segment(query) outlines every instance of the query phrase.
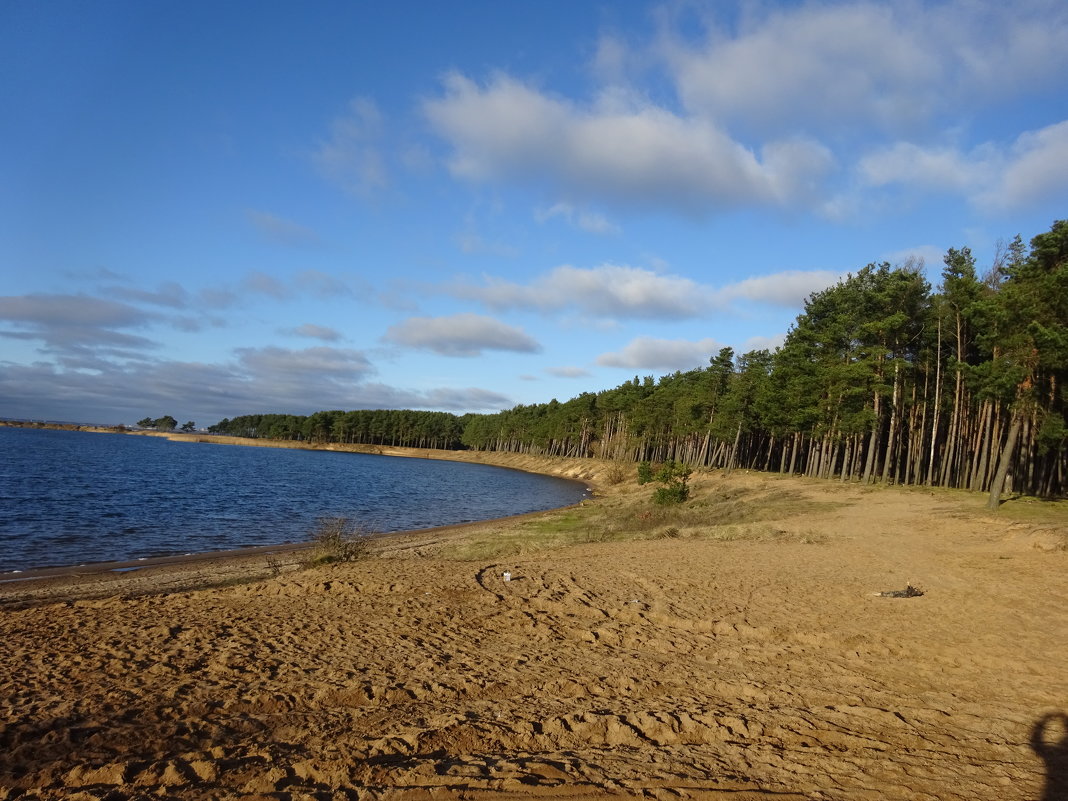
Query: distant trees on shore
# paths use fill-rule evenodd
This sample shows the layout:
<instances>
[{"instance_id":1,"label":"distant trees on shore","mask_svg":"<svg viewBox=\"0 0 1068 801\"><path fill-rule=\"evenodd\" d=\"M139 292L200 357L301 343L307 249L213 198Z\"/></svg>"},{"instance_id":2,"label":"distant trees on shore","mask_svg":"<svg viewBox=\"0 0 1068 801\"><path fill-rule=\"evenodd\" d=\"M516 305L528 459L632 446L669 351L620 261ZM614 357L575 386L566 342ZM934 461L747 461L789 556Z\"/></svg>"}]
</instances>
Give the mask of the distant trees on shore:
<instances>
[{"instance_id":1,"label":"distant trees on shore","mask_svg":"<svg viewBox=\"0 0 1068 801\"><path fill-rule=\"evenodd\" d=\"M334 410L316 412L309 416L282 414L262 414L246 415L223 420L207 429L211 433L256 438L264 438L325 443L332 442L422 448L457 449L464 447L463 435L467 420L474 415L457 416L450 413L406 410L360 410L348 411Z\"/></svg>"},{"instance_id":2,"label":"distant trees on shore","mask_svg":"<svg viewBox=\"0 0 1068 801\"><path fill-rule=\"evenodd\" d=\"M170 415L166 415L155 419L148 417L142 419L136 424L142 428L152 428L161 431L172 431L177 427L178 423L176 419ZM184 425L182 430L191 430L196 426L191 422L185 425L190 427L188 429Z\"/></svg>"},{"instance_id":3,"label":"distant trees on shore","mask_svg":"<svg viewBox=\"0 0 1068 801\"><path fill-rule=\"evenodd\" d=\"M1020 237L1002 249L981 277L968 247L946 252L939 290L933 291L918 267L870 264L827 289L810 296L781 348L737 355L727 347L711 358L709 366L660 377L637 377L613 389L482 415L387 410L318 412L310 416L252 415L222 421L210 431L241 436L505 451L766 470L851 481L925 485L989 491L995 507L1003 489L1048 497L1064 496L1068 477L1068 221L1059 221L1025 247Z\"/></svg>"}]
</instances>

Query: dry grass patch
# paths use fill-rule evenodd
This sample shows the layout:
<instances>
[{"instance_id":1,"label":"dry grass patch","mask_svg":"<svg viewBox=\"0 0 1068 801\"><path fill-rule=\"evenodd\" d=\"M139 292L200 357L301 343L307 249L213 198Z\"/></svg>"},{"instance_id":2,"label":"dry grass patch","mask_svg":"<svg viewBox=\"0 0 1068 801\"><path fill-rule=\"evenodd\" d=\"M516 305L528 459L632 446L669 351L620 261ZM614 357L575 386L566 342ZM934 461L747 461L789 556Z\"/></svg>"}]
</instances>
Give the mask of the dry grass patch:
<instances>
[{"instance_id":1,"label":"dry grass patch","mask_svg":"<svg viewBox=\"0 0 1068 801\"><path fill-rule=\"evenodd\" d=\"M767 540L789 542L823 542L823 537L810 529L800 533L774 526L772 522L831 509L843 505L838 502L812 499L795 490L763 484L747 486L704 476L695 488L693 500L683 504L657 505L645 488L603 496L578 506L515 524L507 524L474 534L461 542L446 546L440 553L442 557L470 561L493 559L582 544L662 539Z\"/></svg>"}]
</instances>

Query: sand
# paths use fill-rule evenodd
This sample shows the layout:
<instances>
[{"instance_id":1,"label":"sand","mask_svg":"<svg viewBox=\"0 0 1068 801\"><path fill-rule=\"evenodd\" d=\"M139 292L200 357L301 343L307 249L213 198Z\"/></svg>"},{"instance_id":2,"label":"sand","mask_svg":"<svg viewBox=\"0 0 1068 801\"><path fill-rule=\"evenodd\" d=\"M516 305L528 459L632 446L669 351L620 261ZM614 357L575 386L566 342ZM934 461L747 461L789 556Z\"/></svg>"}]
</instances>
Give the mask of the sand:
<instances>
[{"instance_id":1,"label":"sand","mask_svg":"<svg viewBox=\"0 0 1068 801\"><path fill-rule=\"evenodd\" d=\"M735 799L1063 799L1068 783L1068 526L1063 505L1012 501L997 515L983 510L984 498L966 493L858 486L745 473L697 475L690 509L673 523L647 504L651 488L605 481L610 465L586 474L604 493L580 509L379 540L363 561L303 568L307 553L247 557L0 587L0 798L344 799L693 797ZM551 548L538 537L555 528L579 531L582 544ZM603 523L612 520L652 521L636 541ZM912 599L876 596L911 584L925 593ZM549 471L592 470L560 462Z\"/></svg>"}]
</instances>

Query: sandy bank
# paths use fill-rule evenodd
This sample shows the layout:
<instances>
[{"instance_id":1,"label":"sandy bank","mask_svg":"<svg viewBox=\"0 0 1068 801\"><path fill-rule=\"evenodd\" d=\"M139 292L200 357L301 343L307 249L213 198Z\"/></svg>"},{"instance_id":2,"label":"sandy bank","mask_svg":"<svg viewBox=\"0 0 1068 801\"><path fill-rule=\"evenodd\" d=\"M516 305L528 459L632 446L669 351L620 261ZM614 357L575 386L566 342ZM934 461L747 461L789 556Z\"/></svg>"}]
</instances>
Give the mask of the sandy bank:
<instances>
[{"instance_id":1,"label":"sandy bank","mask_svg":"<svg viewBox=\"0 0 1068 801\"><path fill-rule=\"evenodd\" d=\"M768 476L701 474L689 507L664 513L647 504L648 489L620 483L584 507L449 532L386 539L376 554L361 562L285 572L244 583L175 592L75 600L0 613L0 798L322 799L708 797L739 799L1053 799L1068 763L1064 666L1068 663L1068 552L1063 507L1023 507L990 516L978 495L850 486ZM920 598L894 599L874 595L910 582L926 591Z\"/></svg>"}]
</instances>

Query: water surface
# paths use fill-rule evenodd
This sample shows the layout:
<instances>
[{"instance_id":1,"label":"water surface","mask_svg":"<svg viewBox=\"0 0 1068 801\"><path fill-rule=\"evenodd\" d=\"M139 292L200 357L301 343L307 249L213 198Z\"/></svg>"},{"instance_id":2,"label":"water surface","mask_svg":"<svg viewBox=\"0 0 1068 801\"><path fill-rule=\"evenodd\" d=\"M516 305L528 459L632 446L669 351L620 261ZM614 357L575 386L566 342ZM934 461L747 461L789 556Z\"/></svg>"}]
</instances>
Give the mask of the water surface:
<instances>
[{"instance_id":1,"label":"water surface","mask_svg":"<svg viewBox=\"0 0 1068 801\"><path fill-rule=\"evenodd\" d=\"M321 516L345 516L376 532L390 532L474 521L559 507L578 502L587 493L581 483L484 465L349 453L175 442L164 438L2 427L0 435L0 572L33 568L141 558L303 541Z\"/></svg>"}]
</instances>

